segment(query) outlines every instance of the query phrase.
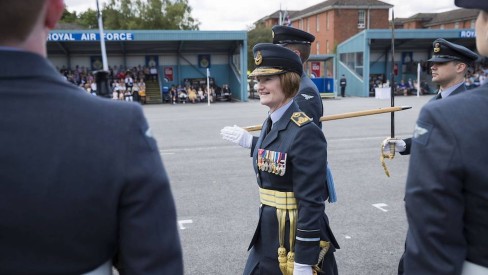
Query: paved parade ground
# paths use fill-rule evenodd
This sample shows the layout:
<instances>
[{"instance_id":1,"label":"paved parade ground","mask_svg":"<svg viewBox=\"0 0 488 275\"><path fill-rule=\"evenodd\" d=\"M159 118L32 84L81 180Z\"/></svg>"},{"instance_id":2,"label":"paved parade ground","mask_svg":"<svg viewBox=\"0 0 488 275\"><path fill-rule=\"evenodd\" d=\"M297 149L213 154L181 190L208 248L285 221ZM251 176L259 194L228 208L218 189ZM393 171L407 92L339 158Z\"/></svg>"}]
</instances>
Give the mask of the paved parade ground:
<instances>
[{"instance_id":1,"label":"paved parade ground","mask_svg":"<svg viewBox=\"0 0 488 275\"><path fill-rule=\"evenodd\" d=\"M248 254L247 249L257 224L259 203L258 190L248 150L221 139L219 129L230 125L247 126L262 123L267 116L267 107L261 106L257 99L246 102L205 104L145 105L144 110L157 141L171 184L177 207L184 256L185 274L241 274ZM407 226L403 200L409 157L397 154L393 160L386 160L391 174L390 179L386 176L380 163L380 145L382 140L390 135L390 113L378 115L325 122L323 128L328 144L328 159L336 184L338 203L325 204L331 227L341 247L335 254L341 275L371 274L396 274L397 265L403 249ZM432 96L409 96L395 98L396 106L405 105L412 106L412 109L396 113L396 135L403 138L411 136L420 109ZM324 115L328 115L390 106L390 100L348 97L324 100Z\"/></svg>"}]
</instances>

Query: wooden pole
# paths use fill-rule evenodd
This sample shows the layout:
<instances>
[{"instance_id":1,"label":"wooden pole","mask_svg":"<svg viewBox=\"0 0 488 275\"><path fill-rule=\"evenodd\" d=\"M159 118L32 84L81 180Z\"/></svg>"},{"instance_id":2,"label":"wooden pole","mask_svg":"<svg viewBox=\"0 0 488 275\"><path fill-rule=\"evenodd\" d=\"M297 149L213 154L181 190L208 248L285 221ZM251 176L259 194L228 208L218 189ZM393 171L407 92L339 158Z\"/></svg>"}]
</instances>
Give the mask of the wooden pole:
<instances>
[{"instance_id":1,"label":"wooden pole","mask_svg":"<svg viewBox=\"0 0 488 275\"><path fill-rule=\"evenodd\" d=\"M342 119L357 117L363 116L374 115L384 113L394 112L401 111L413 108L409 106L397 106L395 107L389 107L359 111L344 113L340 114L330 115L324 116L320 118L320 121L326 121ZM253 131L257 131L261 130L262 126L263 125L255 125L251 126L243 127L246 131L252 132Z\"/></svg>"}]
</instances>

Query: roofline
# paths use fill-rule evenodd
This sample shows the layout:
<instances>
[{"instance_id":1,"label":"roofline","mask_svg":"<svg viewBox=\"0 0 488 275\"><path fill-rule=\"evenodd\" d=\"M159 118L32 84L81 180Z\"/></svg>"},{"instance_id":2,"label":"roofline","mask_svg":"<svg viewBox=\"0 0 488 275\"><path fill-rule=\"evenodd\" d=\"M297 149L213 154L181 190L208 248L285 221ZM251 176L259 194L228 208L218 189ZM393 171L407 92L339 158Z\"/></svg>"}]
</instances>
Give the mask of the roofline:
<instances>
[{"instance_id":1,"label":"roofline","mask_svg":"<svg viewBox=\"0 0 488 275\"><path fill-rule=\"evenodd\" d=\"M304 17L309 17L314 15L320 13L330 10L339 9L356 9L354 10L363 9L389 9L395 6L387 4L385 5L357 5L359 6L351 5L345 5L347 6L337 5L327 6L322 8L299 16L295 16L290 18L291 21L306 18Z\"/></svg>"},{"instance_id":2,"label":"roofline","mask_svg":"<svg viewBox=\"0 0 488 275\"><path fill-rule=\"evenodd\" d=\"M453 23L465 21L470 20L476 20L477 17L464 17L460 18L456 18L455 20L446 20L438 21L431 23L425 23L424 26L427 27L441 25L447 23Z\"/></svg>"}]
</instances>

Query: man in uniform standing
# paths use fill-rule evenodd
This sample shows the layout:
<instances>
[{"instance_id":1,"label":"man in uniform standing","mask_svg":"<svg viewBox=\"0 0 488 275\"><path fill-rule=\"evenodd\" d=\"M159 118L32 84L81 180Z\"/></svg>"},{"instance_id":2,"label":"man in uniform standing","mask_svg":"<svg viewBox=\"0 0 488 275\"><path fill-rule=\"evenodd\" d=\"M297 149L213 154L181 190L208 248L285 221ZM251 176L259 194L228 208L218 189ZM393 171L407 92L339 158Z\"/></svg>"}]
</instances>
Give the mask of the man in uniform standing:
<instances>
[{"instance_id":1,"label":"man in uniform standing","mask_svg":"<svg viewBox=\"0 0 488 275\"><path fill-rule=\"evenodd\" d=\"M432 82L433 82L440 86L436 96L432 98L429 102L440 99L459 94L468 90L465 85L465 76L469 67L473 65L478 58L477 54L463 46L453 43L441 38L438 38L433 43L433 53L432 58L428 60L431 64L432 78ZM395 151L398 152L402 155L410 155L411 138L404 139L388 138L383 141L384 151L387 155L390 151L389 143L395 146Z\"/></svg>"},{"instance_id":2,"label":"man in uniform standing","mask_svg":"<svg viewBox=\"0 0 488 275\"><path fill-rule=\"evenodd\" d=\"M347 85L347 81L345 75L343 74L340 80L341 94L342 97L345 97L345 90Z\"/></svg>"},{"instance_id":3,"label":"man in uniform standing","mask_svg":"<svg viewBox=\"0 0 488 275\"><path fill-rule=\"evenodd\" d=\"M64 0L23 0L19 1L0 1L0 84L0 198L0 274L111 274L113 265L123 274L183 274L182 252L177 229L176 211L167 176L156 144L139 104L118 102L92 96L66 81L47 59L46 39L65 10Z\"/></svg>"}]
</instances>

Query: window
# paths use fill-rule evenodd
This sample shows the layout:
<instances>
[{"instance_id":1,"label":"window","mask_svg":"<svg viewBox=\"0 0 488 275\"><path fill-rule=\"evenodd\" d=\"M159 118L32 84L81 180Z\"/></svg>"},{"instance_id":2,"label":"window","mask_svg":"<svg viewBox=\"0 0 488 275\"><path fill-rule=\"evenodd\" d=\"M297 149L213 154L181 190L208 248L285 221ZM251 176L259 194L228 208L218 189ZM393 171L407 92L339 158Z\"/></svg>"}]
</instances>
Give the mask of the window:
<instances>
[{"instance_id":1,"label":"window","mask_svg":"<svg viewBox=\"0 0 488 275\"><path fill-rule=\"evenodd\" d=\"M319 15L316 15L316 32L319 32L320 30L320 26Z\"/></svg>"},{"instance_id":2,"label":"window","mask_svg":"<svg viewBox=\"0 0 488 275\"><path fill-rule=\"evenodd\" d=\"M326 16L326 30L329 30L329 14L327 11Z\"/></svg>"},{"instance_id":3,"label":"window","mask_svg":"<svg viewBox=\"0 0 488 275\"><path fill-rule=\"evenodd\" d=\"M444 24L441 24L440 29L445 29L445 28Z\"/></svg>"},{"instance_id":4,"label":"window","mask_svg":"<svg viewBox=\"0 0 488 275\"><path fill-rule=\"evenodd\" d=\"M459 21L455 22L454 28L457 29L459 29L459 22L457 22Z\"/></svg>"},{"instance_id":5,"label":"window","mask_svg":"<svg viewBox=\"0 0 488 275\"><path fill-rule=\"evenodd\" d=\"M310 33L310 21L308 17L306 20L306 31Z\"/></svg>"},{"instance_id":6,"label":"window","mask_svg":"<svg viewBox=\"0 0 488 275\"><path fill-rule=\"evenodd\" d=\"M330 52L329 46L329 42L330 41L326 40L326 54L329 54Z\"/></svg>"},{"instance_id":7,"label":"window","mask_svg":"<svg viewBox=\"0 0 488 275\"><path fill-rule=\"evenodd\" d=\"M316 54L319 55L320 53L320 42L317 42L316 45Z\"/></svg>"},{"instance_id":8,"label":"window","mask_svg":"<svg viewBox=\"0 0 488 275\"><path fill-rule=\"evenodd\" d=\"M471 20L470 24L470 28L473 29L475 28L475 20L473 20L475 19Z\"/></svg>"},{"instance_id":9,"label":"window","mask_svg":"<svg viewBox=\"0 0 488 275\"><path fill-rule=\"evenodd\" d=\"M362 29L365 28L365 10L358 10L358 28Z\"/></svg>"},{"instance_id":10,"label":"window","mask_svg":"<svg viewBox=\"0 0 488 275\"><path fill-rule=\"evenodd\" d=\"M350 70L354 71L358 76L363 77L363 53L361 52L354 52L352 53L346 53L340 54L340 62L347 66Z\"/></svg>"}]
</instances>

